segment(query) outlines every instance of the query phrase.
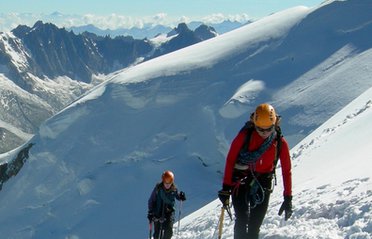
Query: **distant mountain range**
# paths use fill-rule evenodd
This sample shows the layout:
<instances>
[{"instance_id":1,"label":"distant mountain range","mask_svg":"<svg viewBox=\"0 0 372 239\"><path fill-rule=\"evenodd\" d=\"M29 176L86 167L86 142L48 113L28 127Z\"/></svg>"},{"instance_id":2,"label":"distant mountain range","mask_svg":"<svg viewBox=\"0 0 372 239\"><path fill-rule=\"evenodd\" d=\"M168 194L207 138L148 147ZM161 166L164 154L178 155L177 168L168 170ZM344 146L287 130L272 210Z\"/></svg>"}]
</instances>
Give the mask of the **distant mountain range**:
<instances>
[{"instance_id":1,"label":"distant mountain range","mask_svg":"<svg viewBox=\"0 0 372 239\"><path fill-rule=\"evenodd\" d=\"M135 39L131 36L120 36L112 37L108 35L102 36L86 31L78 34L64 28L59 28L54 24L38 21L31 27L20 25L10 32L0 33L0 92L1 96L0 107L0 137L2 141L0 148L0 153L5 152L19 145L31 136L43 121L63 108L85 92L105 79L106 75L112 74L116 71L205 40L218 35L214 28L206 25L200 25L193 31L183 22L166 34L159 34L153 39Z\"/></svg>"},{"instance_id":2,"label":"distant mountain range","mask_svg":"<svg viewBox=\"0 0 372 239\"><path fill-rule=\"evenodd\" d=\"M0 13L0 32L5 31L10 31L19 25L24 25L31 26L40 19L45 23L51 23L61 28L63 27L68 30L72 30L77 34L86 31L103 36L109 35L115 37L120 35L131 36L136 39L151 38L159 34L163 34L167 33L179 24L180 20L165 16L139 17L125 16L117 14L111 14L106 16L89 14L85 15L63 13L58 11L51 13ZM194 20L187 23L188 27L192 30L203 24L213 27L219 35L237 28L252 21L246 14L241 14L225 16L220 14L218 15L204 16L202 20Z\"/></svg>"},{"instance_id":3,"label":"distant mountain range","mask_svg":"<svg viewBox=\"0 0 372 239\"><path fill-rule=\"evenodd\" d=\"M148 24L140 28L136 27L130 28L120 28L112 30L110 29L101 29L92 24L81 26L76 26L68 28L67 29L72 31L77 34L85 32L89 32L93 33L97 35L104 36L108 35L109 36L114 37L122 35L125 36L131 36L136 39L142 39L147 38L149 39L155 37L160 34L164 34L172 31L171 27L163 25L158 25ZM220 23L214 24L208 24L208 26L213 27L218 34L222 34L238 28L246 24L248 24L251 22L243 23L236 21L231 21L227 20ZM205 25L205 23L198 21L194 21L187 24L188 28L192 30L197 29L201 25Z\"/></svg>"}]
</instances>

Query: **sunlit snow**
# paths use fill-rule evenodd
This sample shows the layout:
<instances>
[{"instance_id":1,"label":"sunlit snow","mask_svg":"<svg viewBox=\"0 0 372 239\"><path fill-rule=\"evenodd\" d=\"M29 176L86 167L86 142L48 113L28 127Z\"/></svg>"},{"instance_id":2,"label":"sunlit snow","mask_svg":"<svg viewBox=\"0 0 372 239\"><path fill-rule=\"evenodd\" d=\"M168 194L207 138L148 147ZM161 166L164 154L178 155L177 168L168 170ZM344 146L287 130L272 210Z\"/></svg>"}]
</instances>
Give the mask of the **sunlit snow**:
<instances>
[{"instance_id":1,"label":"sunlit snow","mask_svg":"<svg viewBox=\"0 0 372 239\"><path fill-rule=\"evenodd\" d=\"M372 3L364 0L333 1L316 9L298 7L275 14L231 32L183 49L117 72L92 90L44 123L37 134L29 141L35 143L30 153L30 157L18 175L4 184L0 194L0 231L3 238L114 238L148 238L147 199L163 171L170 168L175 174L175 181L179 188L186 192L187 199L182 206L179 232L177 222L174 226L175 238L205 239L217 237L215 232L221 205L216 198L221 185L226 153L233 138L248 118L255 106L263 101L272 103L282 117L282 128L290 143L293 165L293 217L286 222L276 214L282 201L281 175L278 169L278 184L272 197L269 210L261 230L262 238L319 238L330 239L347 238L370 239L372 233L371 210L372 195L371 186L371 134L372 66L371 41L366 37L372 34L370 14L372 10ZM232 238L233 223L226 216L223 238ZM10 160L14 154L2 154L2 160Z\"/></svg>"}]
</instances>

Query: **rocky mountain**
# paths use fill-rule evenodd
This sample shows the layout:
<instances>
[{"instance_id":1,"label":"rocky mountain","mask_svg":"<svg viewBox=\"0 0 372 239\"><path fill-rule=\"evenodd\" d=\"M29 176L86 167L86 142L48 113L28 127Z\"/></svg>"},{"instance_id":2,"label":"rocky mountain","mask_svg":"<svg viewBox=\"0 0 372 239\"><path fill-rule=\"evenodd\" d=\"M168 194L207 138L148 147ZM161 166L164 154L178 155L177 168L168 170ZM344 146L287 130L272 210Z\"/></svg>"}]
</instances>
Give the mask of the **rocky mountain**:
<instances>
[{"instance_id":1,"label":"rocky mountain","mask_svg":"<svg viewBox=\"0 0 372 239\"><path fill-rule=\"evenodd\" d=\"M104 80L106 76L116 71L205 40L217 35L213 28L205 26L201 26L194 31L190 30L186 24L181 24L172 31L174 35L160 44L155 44L149 39L135 39L130 36L118 36L114 38L107 36L99 36L93 33L85 32L80 35L49 23L38 21L31 27L21 25L9 32L0 33L0 83L1 87L0 116L0 134L2 142L0 146L0 153L5 152L19 145L32 135L43 121L70 103L85 92Z\"/></svg>"},{"instance_id":2,"label":"rocky mountain","mask_svg":"<svg viewBox=\"0 0 372 239\"><path fill-rule=\"evenodd\" d=\"M162 44L161 47L157 48L152 56L155 57L172 52L181 48L183 48L208 39L216 36L217 34L213 28L205 25L201 25L193 31L189 29L185 23L181 23L175 28L167 34L167 37L171 38L170 40Z\"/></svg>"},{"instance_id":3,"label":"rocky mountain","mask_svg":"<svg viewBox=\"0 0 372 239\"><path fill-rule=\"evenodd\" d=\"M104 36L108 35L114 37L121 35L127 36L131 36L136 39L142 39L146 38L150 39L157 36L159 34L166 34L172 30L172 28L168 26L160 25L146 24L141 28L135 27L127 29L128 28L108 29L101 29L92 24L87 25L77 26L67 28L77 34L85 32L90 32L100 36ZM246 24L252 23L250 21L243 23L236 21L225 20L225 21L218 23L206 23L199 21L194 21L187 23L187 27L192 30L196 29L202 25L207 25L214 28L216 33L221 34L225 33L238 28Z\"/></svg>"},{"instance_id":4,"label":"rocky mountain","mask_svg":"<svg viewBox=\"0 0 372 239\"><path fill-rule=\"evenodd\" d=\"M24 26L20 26L12 31L15 36L19 38L31 53L33 57L30 63L33 67L28 70L39 76L45 75L50 78L65 75L72 79L89 83L91 79L92 74L99 74L97 73L107 74L116 70L114 66L114 62L118 62L122 68L134 62L137 58L148 54L152 49L150 43L146 41L136 40L130 37L118 37L113 39L109 37L95 37L94 35L82 34L77 35L62 28L61 29L50 23L43 24L40 20L31 28Z\"/></svg>"}]
</instances>

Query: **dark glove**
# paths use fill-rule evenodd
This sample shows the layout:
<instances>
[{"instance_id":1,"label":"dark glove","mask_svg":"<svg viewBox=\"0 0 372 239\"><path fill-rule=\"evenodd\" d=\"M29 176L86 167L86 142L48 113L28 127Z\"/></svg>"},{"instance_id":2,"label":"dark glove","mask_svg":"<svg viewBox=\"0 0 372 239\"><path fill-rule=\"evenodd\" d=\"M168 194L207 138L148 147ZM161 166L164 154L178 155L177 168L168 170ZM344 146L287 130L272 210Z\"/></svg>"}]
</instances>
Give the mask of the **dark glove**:
<instances>
[{"instance_id":1,"label":"dark glove","mask_svg":"<svg viewBox=\"0 0 372 239\"><path fill-rule=\"evenodd\" d=\"M185 201L186 199L185 193L182 191L181 190L179 194L179 198L181 201Z\"/></svg>"},{"instance_id":2,"label":"dark glove","mask_svg":"<svg viewBox=\"0 0 372 239\"><path fill-rule=\"evenodd\" d=\"M147 217L150 223L151 222L152 222L154 218L154 214L152 212L148 212Z\"/></svg>"},{"instance_id":3,"label":"dark glove","mask_svg":"<svg viewBox=\"0 0 372 239\"><path fill-rule=\"evenodd\" d=\"M291 216L293 212L292 209L292 196L284 196L284 201L281 206L279 210L278 216L282 215L283 211L285 211L285 221L287 221Z\"/></svg>"},{"instance_id":4,"label":"dark glove","mask_svg":"<svg viewBox=\"0 0 372 239\"><path fill-rule=\"evenodd\" d=\"M218 196L223 205L225 206L229 205L229 201L231 193L231 189L232 187L227 185L223 185L223 186L222 190L218 191Z\"/></svg>"}]
</instances>

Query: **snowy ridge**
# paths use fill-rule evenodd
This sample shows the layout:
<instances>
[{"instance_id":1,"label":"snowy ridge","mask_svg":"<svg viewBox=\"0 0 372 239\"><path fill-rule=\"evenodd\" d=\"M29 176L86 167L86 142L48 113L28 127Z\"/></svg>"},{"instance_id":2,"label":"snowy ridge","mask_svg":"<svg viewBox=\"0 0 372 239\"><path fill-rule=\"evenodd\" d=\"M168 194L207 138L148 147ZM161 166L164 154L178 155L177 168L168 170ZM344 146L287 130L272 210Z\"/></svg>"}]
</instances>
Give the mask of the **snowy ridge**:
<instances>
[{"instance_id":1,"label":"snowy ridge","mask_svg":"<svg viewBox=\"0 0 372 239\"><path fill-rule=\"evenodd\" d=\"M139 82L150 79L149 74L153 78L161 76L171 76L199 68L209 68L225 57L237 54L241 50L239 46L255 46L270 39L279 39L285 36L289 30L309 13L309 9L305 7L296 7L282 12L277 13L245 26L214 38L202 42L193 46L184 48L179 50L143 63L129 70L125 70L125 74L120 75L112 82L129 83ZM220 49L218 52L213 49Z\"/></svg>"}]
</instances>

